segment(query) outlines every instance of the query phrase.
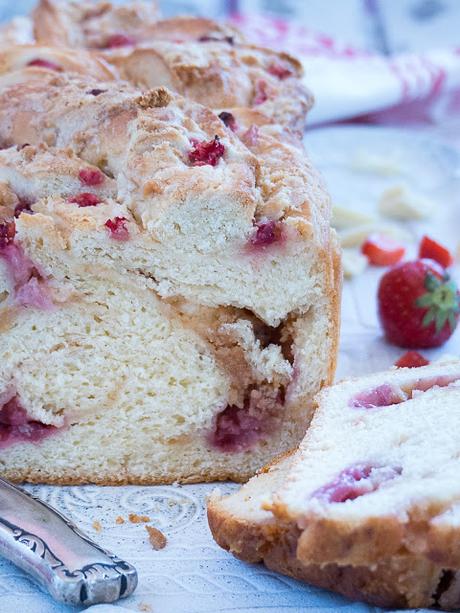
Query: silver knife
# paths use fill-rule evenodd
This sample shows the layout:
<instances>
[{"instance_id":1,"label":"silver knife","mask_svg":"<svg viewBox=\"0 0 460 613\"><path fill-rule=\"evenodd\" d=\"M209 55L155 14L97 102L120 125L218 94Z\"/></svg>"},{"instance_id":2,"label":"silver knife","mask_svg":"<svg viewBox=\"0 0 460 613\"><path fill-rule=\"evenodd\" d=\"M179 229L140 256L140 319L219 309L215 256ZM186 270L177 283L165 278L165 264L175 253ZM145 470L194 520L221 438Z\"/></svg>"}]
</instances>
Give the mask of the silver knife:
<instances>
[{"instance_id":1,"label":"silver knife","mask_svg":"<svg viewBox=\"0 0 460 613\"><path fill-rule=\"evenodd\" d=\"M42 586L47 589L53 598L61 602L76 605L87 605L112 602L130 595L136 588L138 579L136 569L130 564L116 557L93 542L70 521L55 509L0 478L0 554L11 561L26 572Z\"/></svg>"}]
</instances>

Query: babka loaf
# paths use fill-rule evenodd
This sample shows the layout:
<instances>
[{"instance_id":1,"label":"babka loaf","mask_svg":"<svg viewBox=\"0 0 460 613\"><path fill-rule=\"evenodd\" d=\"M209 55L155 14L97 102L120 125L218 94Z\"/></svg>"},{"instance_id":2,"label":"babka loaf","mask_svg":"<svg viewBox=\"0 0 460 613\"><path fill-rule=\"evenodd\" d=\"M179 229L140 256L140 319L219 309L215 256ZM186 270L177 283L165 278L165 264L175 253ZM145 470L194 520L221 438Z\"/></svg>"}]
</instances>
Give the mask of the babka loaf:
<instances>
[{"instance_id":1,"label":"babka loaf","mask_svg":"<svg viewBox=\"0 0 460 613\"><path fill-rule=\"evenodd\" d=\"M440 606L449 610L460 606L459 512L460 504L460 486L457 477L460 442L459 430L460 410L460 360L453 360L425 367L400 369L342 382L322 391L317 398L318 408L300 448L294 455L283 458L253 479L238 492L226 498L216 494L209 501L208 514L211 530L218 543L242 559L251 562L264 561L268 567L306 581L379 606L404 607Z\"/></svg>"},{"instance_id":2,"label":"babka loaf","mask_svg":"<svg viewBox=\"0 0 460 613\"><path fill-rule=\"evenodd\" d=\"M127 84L76 77L36 66L0 75L0 190L3 222L0 227L1 431L0 468L9 479L66 483L151 483L246 478L276 454L290 448L300 440L311 417L313 396L333 375L338 331L339 261L334 237L329 228L329 200L319 177L300 149L272 138L270 125L238 134L208 109L161 87L144 94Z\"/></svg>"},{"instance_id":3,"label":"babka loaf","mask_svg":"<svg viewBox=\"0 0 460 613\"><path fill-rule=\"evenodd\" d=\"M250 124L279 123L301 137L305 126L306 114L312 104L312 96L302 84L302 68L299 62L288 55L248 44L235 28L206 19L186 17L158 20L155 9L148 10L139 2L116 7L105 2L100 4L57 0L41 0L34 14L35 34L39 43L46 45L87 48L96 52L117 68L121 77L144 89L164 86L222 113L230 128L236 129L238 123L244 124L246 117L242 109L253 109Z\"/></svg>"}]
</instances>

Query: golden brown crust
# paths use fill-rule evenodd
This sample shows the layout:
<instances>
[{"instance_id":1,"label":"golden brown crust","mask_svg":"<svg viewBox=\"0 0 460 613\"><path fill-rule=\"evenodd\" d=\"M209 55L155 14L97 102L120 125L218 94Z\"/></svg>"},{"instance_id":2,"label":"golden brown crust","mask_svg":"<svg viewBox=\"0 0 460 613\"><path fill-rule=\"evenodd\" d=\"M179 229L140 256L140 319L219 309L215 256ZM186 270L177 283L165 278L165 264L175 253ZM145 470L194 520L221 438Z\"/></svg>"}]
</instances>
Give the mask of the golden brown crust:
<instances>
[{"instance_id":1,"label":"golden brown crust","mask_svg":"<svg viewBox=\"0 0 460 613\"><path fill-rule=\"evenodd\" d=\"M159 40L183 42L198 41L204 38L220 40L229 43L230 38L234 44L247 42L244 36L240 30L231 24L219 22L211 19L201 17L181 16L158 20L149 24L144 31L140 33L138 42L147 44L152 40Z\"/></svg>"},{"instance_id":2,"label":"golden brown crust","mask_svg":"<svg viewBox=\"0 0 460 613\"><path fill-rule=\"evenodd\" d=\"M431 562L425 558L410 555L388 558L381 558L374 566L340 566L336 564L319 565L302 563L296 555L301 530L291 524L284 524L271 520L252 522L233 516L221 506L219 499L211 498L208 504L208 521L213 536L219 545L244 561L255 563L263 561L268 568L325 589L330 589L354 600L361 600L380 607L428 607L435 604L434 596L444 572L442 567Z\"/></svg>"},{"instance_id":3,"label":"golden brown crust","mask_svg":"<svg viewBox=\"0 0 460 613\"><path fill-rule=\"evenodd\" d=\"M158 18L157 6L155 0L130 2L128 6L117 6L103 0L95 2L87 0L40 0L33 13L34 33L37 43L58 46L100 48L105 46L113 35L120 35L131 36L141 30L148 29L149 25L155 23Z\"/></svg>"},{"instance_id":4,"label":"golden brown crust","mask_svg":"<svg viewBox=\"0 0 460 613\"><path fill-rule=\"evenodd\" d=\"M90 484L106 486L129 485L167 485L172 483L189 484L231 481L238 483L244 483L254 475L253 471L246 471L242 470L237 472L227 471L210 471L187 475L171 473L164 477L145 477L133 476L125 477L117 474L100 476L90 474L76 475L71 472L57 478L53 470L47 473L43 470L36 471L32 470L2 470L2 476L13 483L25 483L59 485L86 485Z\"/></svg>"},{"instance_id":5,"label":"golden brown crust","mask_svg":"<svg viewBox=\"0 0 460 613\"><path fill-rule=\"evenodd\" d=\"M78 173L82 170L90 170L97 173L101 172L97 167L88 163L77 157L71 149L55 148L43 144L38 146L27 145L21 148L14 147L0 151L0 168L2 169L4 181L8 181L8 191L4 189L6 184L0 184L0 212L4 217L13 216L14 207L18 202L18 197L10 198L11 194L21 193L22 197L33 203L47 196L60 197L69 197L82 188ZM97 185L97 193L103 198L116 198L116 181L102 173L103 185ZM95 190L92 186L86 186L87 193ZM31 222L33 224L35 220L23 218L24 223Z\"/></svg>"},{"instance_id":6,"label":"golden brown crust","mask_svg":"<svg viewBox=\"0 0 460 613\"><path fill-rule=\"evenodd\" d=\"M321 564L337 561L342 564L362 565L378 563L380 559L400 555L416 555L423 556L442 567L453 568L460 568L460 556L458 550L458 526L446 523L439 525L428 515L425 519L417 520L414 516L410 521L402 522L395 516L369 518L356 524L350 524L324 518L310 520L299 538L298 555L300 559Z\"/></svg>"},{"instance_id":7,"label":"golden brown crust","mask_svg":"<svg viewBox=\"0 0 460 613\"><path fill-rule=\"evenodd\" d=\"M287 451L286 451L275 456L272 460L257 471L257 474L262 474L269 473L271 469L284 460L288 460L295 453L296 449L292 449Z\"/></svg>"},{"instance_id":8,"label":"golden brown crust","mask_svg":"<svg viewBox=\"0 0 460 613\"><path fill-rule=\"evenodd\" d=\"M313 97L302 84L303 69L300 63L290 55L247 44L236 28L201 18L175 18L157 21L155 11L149 12L140 2L119 8L105 2L91 8L87 3L63 2L59 0L42 0L34 13L35 33L38 43L59 46L99 49L106 59L115 66L123 78L144 89L165 86L195 101L212 108L238 114L239 109L254 108L259 116L259 124L267 121L280 124L301 135L304 129L306 114L313 104ZM112 36L125 37L129 44L109 45Z\"/></svg>"},{"instance_id":9,"label":"golden brown crust","mask_svg":"<svg viewBox=\"0 0 460 613\"><path fill-rule=\"evenodd\" d=\"M38 43L57 46L82 47L104 49L110 41L110 36L119 34L129 37L132 43L137 45L156 40L165 40L181 42L196 41L203 37L223 39L231 38L235 43L244 41L243 35L234 27L205 18L189 17L180 17L158 20L156 3L151 0L131 2L124 6L117 6L103 1L96 3L86 1L80 2L73 0L41 0L33 13L34 34Z\"/></svg>"},{"instance_id":10,"label":"golden brown crust","mask_svg":"<svg viewBox=\"0 0 460 613\"><path fill-rule=\"evenodd\" d=\"M310 522L299 537L298 552L298 557L306 562L311 561L320 564L335 562L356 565L377 563L381 559L403 552L402 541L404 534L404 528L397 518L388 517L383 519L379 518L370 518L353 528L325 518Z\"/></svg>"},{"instance_id":11,"label":"golden brown crust","mask_svg":"<svg viewBox=\"0 0 460 613\"><path fill-rule=\"evenodd\" d=\"M424 554L433 562L454 568L460 568L460 553L458 545L460 526L453 524L449 525L448 522L438 525L435 519L428 527L424 550Z\"/></svg>"},{"instance_id":12,"label":"golden brown crust","mask_svg":"<svg viewBox=\"0 0 460 613\"><path fill-rule=\"evenodd\" d=\"M160 87L149 91L140 96L137 100L140 107L144 109L153 108L160 108L168 106L172 101L173 103L173 98L166 88Z\"/></svg>"},{"instance_id":13,"label":"golden brown crust","mask_svg":"<svg viewBox=\"0 0 460 613\"><path fill-rule=\"evenodd\" d=\"M331 265L329 271L329 289L330 319L330 336L331 342L328 377L324 384L326 386L333 383L337 365L338 351L340 336L341 316L340 318L341 306L341 301L343 278L340 246L334 230L331 230L331 245L330 251Z\"/></svg>"},{"instance_id":14,"label":"golden brown crust","mask_svg":"<svg viewBox=\"0 0 460 613\"><path fill-rule=\"evenodd\" d=\"M153 175L164 164L162 155L154 156L156 167L147 167L143 157L141 166L132 145L125 172L136 172L135 182L140 188L139 198L144 200L147 176L155 180L157 193L168 194L168 201L182 201L184 190L203 193L202 184L191 185L190 175L201 176L201 167L183 167L193 138L198 136L197 129L201 131L201 139L208 140L217 135L224 141L230 164L234 164L235 172L227 174L230 181L223 183L220 175L214 174L220 189L254 207L253 184L260 183L260 201L255 217L290 218L299 232L305 232L299 223L307 222L306 228L324 248L324 264L335 310L339 301L340 280L333 278L331 256L331 250L337 250L329 241L330 202L319 176L302 151L287 144L277 142L272 136L263 132L250 149L259 159L252 155L233 132L227 129L212 112L162 88L141 96L127 85L104 83L103 95L93 96L87 92L101 84L47 71L28 68L3 76L0 82L0 117L4 118L0 131L0 138L4 146L27 143L38 145L44 141L51 145L70 147L79 156L96 165L102 157L115 170L124 158L132 134L131 121L137 121L136 132L139 143L149 140L168 148L169 174L162 171L163 181ZM171 181L170 172L175 172L175 182ZM101 124L105 126L104 132L99 131ZM173 123L176 127L175 131L170 130Z\"/></svg>"},{"instance_id":15,"label":"golden brown crust","mask_svg":"<svg viewBox=\"0 0 460 613\"><path fill-rule=\"evenodd\" d=\"M73 73L104 81L109 81L118 78L116 69L102 58L86 50L80 50L77 54L73 50L34 45L8 45L8 47L0 47L0 74L17 70L33 65L37 71L48 71Z\"/></svg>"},{"instance_id":16,"label":"golden brown crust","mask_svg":"<svg viewBox=\"0 0 460 613\"><path fill-rule=\"evenodd\" d=\"M178 42L152 40L147 44L137 48L105 53L106 59L115 65L123 78L144 89L164 85L195 101L218 110L224 110L238 116L245 127L249 125L239 110L251 107L256 113L255 122L259 125L265 122L280 124L301 135L304 129L306 114L312 105L313 98L302 84L302 68L299 62L289 55L246 44L230 45L225 42ZM271 72L277 68L285 71L289 76L281 79Z\"/></svg>"}]
</instances>

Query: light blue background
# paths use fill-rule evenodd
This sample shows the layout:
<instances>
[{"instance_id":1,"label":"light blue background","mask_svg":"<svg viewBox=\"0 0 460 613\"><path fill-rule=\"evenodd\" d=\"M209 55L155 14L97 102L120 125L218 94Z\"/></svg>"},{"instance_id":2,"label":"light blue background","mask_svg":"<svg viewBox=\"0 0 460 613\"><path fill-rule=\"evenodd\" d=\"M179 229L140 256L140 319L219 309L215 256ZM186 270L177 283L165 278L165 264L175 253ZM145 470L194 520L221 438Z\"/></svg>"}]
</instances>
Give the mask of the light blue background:
<instances>
[{"instance_id":1,"label":"light blue background","mask_svg":"<svg viewBox=\"0 0 460 613\"><path fill-rule=\"evenodd\" d=\"M160 3L162 14L165 16L181 14L199 14L209 17L218 17L226 14L227 8L231 3L224 0L166 0ZM27 13L36 4L36 0L18 0L14 1L8 0L0 0L0 21L4 21L15 15ZM124 0L112 0L113 3L122 4Z\"/></svg>"}]
</instances>

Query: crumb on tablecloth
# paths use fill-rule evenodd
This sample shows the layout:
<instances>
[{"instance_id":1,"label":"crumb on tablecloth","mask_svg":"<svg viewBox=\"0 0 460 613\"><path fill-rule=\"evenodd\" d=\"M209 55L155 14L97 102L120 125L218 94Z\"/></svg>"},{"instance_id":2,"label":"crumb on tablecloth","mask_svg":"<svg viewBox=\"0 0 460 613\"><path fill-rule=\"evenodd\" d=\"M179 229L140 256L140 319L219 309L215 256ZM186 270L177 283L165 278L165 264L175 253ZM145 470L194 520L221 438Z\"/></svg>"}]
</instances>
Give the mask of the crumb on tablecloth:
<instances>
[{"instance_id":1,"label":"crumb on tablecloth","mask_svg":"<svg viewBox=\"0 0 460 613\"><path fill-rule=\"evenodd\" d=\"M121 525L119 524L124 524L125 522L124 518L120 516L117 516L115 520L115 523Z\"/></svg>"},{"instance_id":2,"label":"crumb on tablecloth","mask_svg":"<svg viewBox=\"0 0 460 613\"><path fill-rule=\"evenodd\" d=\"M149 536L149 541L152 546L153 550L159 550L164 548L167 543L167 539L163 533L159 530L152 526L147 526L144 527L147 531Z\"/></svg>"},{"instance_id":3,"label":"crumb on tablecloth","mask_svg":"<svg viewBox=\"0 0 460 613\"><path fill-rule=\"evenodd\" d=\"M138 606L139 611L146 613L149 613L153 611L152 606L147 603L140 603Z\"/></svg>"},{"instance_id":4,"label":"crumb on tablecloth","mask_svg":"<svg viewBox=\"0 0 460 613\"><path fill-rule=\"evenodd\" d=\"M135 513L130 513L128 517L128 518L130 522L135 524L140 523L146 523L151 521L149 516L143 515L138 515Z\"/></svg>"},{"instance_id":5,"label":"crumb on tablecloth","mask_svg":"<svg viewBox=\"0 0 460 613\"><path fill-rule=\"evenodd\" d=\"M102 530L102 526L100 522L96 520L95 520L92 525L93 529L97 532L101 532Z\"/></svg>"}]
</instances>

